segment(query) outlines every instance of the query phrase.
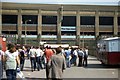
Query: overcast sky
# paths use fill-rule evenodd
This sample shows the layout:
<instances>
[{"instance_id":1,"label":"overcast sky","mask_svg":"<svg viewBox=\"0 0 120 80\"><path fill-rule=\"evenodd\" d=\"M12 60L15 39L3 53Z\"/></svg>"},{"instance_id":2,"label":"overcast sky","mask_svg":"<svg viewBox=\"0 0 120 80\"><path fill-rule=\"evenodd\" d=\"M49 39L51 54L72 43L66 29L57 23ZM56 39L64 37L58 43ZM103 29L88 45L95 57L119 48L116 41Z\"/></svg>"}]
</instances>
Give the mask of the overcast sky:
<instances>
[{"instance_id":1,"label":"overcast sky","mask_svg":"<svg viewBox=\"0 0 120 80\"><path fill-rule=\"evenodd\" d=\"M40 3L47 4L92 4L97 5L95 4L100 5L118 5L118 4L120 0L0 0L3 2L9 2L22 3L33 3L40 4L38 3L42 4Z\"/></svg>"}]
</instances>

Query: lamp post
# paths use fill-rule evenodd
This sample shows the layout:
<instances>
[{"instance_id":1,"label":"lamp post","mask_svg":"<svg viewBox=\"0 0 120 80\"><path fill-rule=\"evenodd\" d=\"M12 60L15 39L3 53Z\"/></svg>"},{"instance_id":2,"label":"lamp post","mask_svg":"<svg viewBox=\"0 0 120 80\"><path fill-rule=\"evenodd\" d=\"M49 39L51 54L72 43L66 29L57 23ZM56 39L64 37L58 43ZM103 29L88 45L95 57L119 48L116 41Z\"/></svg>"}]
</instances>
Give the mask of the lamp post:
<instances>
[{"instance_id":1,"label":"lamp post","mask_svg":"<svg viewBox=\"0 0 120 80\"><path fill-rule=\"evenodd\" d=\"M27 30L26 32L27 29L27 25L26 27L27 23L27 22L31 22L31 20L26 20L25 23L25 46L26 44L26 40Z\"/></svg>"}]
</instances>

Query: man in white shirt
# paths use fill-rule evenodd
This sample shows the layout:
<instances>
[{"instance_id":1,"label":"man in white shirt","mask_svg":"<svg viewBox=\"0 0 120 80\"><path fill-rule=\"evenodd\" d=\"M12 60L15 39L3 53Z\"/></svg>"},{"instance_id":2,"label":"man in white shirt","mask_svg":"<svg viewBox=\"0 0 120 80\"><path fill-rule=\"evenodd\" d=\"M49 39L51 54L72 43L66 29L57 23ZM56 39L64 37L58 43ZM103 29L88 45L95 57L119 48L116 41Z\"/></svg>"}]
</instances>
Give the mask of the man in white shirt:
<instances>
[{"instance_id":1,"label":"man in white shirt","mask_svg":"<svg viewBox=\"0 0 120 80\"><path fill-rule=\"evenodd\" d=\"M39 72L40 68L42 68L41 59L43 55L44 52L38 47L37 46L36 52L36 56L37 68Z\"/></svg>"},{"instance_id":2,"label":"man in white shirt","mask_svg":"<svg viewBox=\"0 0 120 80\"><path fill-rule=\"evenodd\" d=\"M30 55L31 67L32 72L33 72L33 68L35 72L36 66L36 50L34 46L30 49L29 53Z\"/></svg>"},{"instance_id":3,"label":"man in white shirt","mask_svg":"<svg viewBox=\"0 0 120 80\"><path fill-rule=\"evenodd\" d=\"M83 65L86 66L88 65L87 59L88 57L88 48L85 48L84 51L84 56Z\"/></svg>"}]
</instances>

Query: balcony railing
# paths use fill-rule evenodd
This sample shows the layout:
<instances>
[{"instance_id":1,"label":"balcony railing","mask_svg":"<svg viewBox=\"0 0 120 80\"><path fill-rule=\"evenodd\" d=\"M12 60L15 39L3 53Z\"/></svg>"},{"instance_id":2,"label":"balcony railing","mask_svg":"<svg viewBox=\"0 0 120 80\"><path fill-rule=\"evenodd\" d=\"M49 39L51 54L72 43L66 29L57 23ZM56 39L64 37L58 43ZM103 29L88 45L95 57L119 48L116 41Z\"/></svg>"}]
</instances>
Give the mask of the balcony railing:
<instances>
[{"instance_id":1,"label":"balcony railing","mask_svg":"<svg viewBox=\"0 0 120 80\"><path fill-rule=\"evenodd\" d=\"M57 35L42 35L41 38L57 38ZM71 38L75 39L77 37L74 35L62 35L61 38ZM80 38L95 38L95 36L89 35L81 35ZM37 38L37 35L27 35L26 38ZM26 35L22 35L22 38L26 37L24 36Z\"/></svg>"},{"instance_id":2,"label":"balcony railing","mask_svg":"<svg viewBox=\"0 0 120 80\"><path fill-rule=\"evenodd\" d=\"M17 24L11 24L7 23L9 24L5 23L7 24L2 24L2 26L17 26Z\"/></svg>"},{"instance_id":3,"label":"balcony railing","mask_svg":"<svg viewBox=\"0 0 120 80\"><path fill-rule=\"evenodd\" d=\"M18 24L11 24L7 23L9 24L5 23L7 24L2 24L2 31L17 31L18 27L17 29ZM56 32L57 26L56 28L56 24L42 24L42 31L44 32L48 31L49 32ZM81 31L82 32L94 32L95 30L95 25L80 25ZM102 32L113 32L113 25L99 25L99 31ZM27 31L37 31L37 28L38 24L22 24L23 28L22 27L23 32L24 30L25 25L27 27ZM76 26L61 26L61 31L67 31L65 32L70 31L72 31L70 32L76 31ZM118 27L118 31L120 31L120 24Z\"/></svg>"},{"instance_id":4,"label":"balcony railing","mask_svg":"<svg viewBox=\"0 0 120 80\"><path fill-rule=\"evenodd\" d=\"M36 24L22 24L22 26L39 26Z\"/></svg>"}]
</instances>

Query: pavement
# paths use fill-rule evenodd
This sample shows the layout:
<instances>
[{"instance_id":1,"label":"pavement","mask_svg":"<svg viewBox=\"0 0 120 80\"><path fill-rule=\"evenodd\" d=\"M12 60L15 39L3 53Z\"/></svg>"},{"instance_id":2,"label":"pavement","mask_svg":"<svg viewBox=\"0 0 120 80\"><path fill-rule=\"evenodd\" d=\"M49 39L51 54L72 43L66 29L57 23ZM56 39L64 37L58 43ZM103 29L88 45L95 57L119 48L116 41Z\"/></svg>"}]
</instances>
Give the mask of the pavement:
<instances>
[{"instance_id":1,"label":"pavement","mask_svg":"<svg viewBox=\"0 0 120 80\"><path fill-rule=\"evenodd\" d=\"M81 67L73 66L70 68L66 68L66 69L63 74L63 78L65 79L69 79L74 80L72 79L85 80L120 80L120 68L117 66L118 67L114 66L116 67L111 66L113 67L105 66L101 65L101 61L100 63L95 57L91 56L89 56L88 59L88 66L86 67ZM24 75L25 79L32 79L30 80L37 79L35 80L45 79L46 77L45 69L42 69L39 71L38 72L36 68L36 71L31 72L33 71L31 71L30 60L26 59L25 62L25 66L23 71L22 72ZM4 74L4 78L6 77L5 75L5 71ZM17 76L18 78L20 77L18 76Z\"/></svg>"}]
</instances>

